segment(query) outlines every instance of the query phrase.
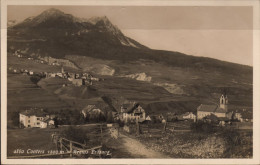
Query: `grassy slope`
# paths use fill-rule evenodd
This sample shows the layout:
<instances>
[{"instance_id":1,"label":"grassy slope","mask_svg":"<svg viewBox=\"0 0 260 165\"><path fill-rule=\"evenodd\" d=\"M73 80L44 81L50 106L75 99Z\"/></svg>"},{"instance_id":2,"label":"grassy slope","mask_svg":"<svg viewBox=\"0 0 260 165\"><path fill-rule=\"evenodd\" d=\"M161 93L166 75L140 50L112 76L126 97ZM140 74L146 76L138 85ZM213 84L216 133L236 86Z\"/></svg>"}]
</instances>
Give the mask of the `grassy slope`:
<instances>
[{"instance_id":1,"label":"grassy slope","mask_svg":"<svg viewBox=\"0 0 260 165\"><path fill-rule=\"evenodd\" d=\"M8 147L7 154L9 156L22 156L22 155L26 156L31 155L26 153L27 148L28 149L39 150L45 150L45 154L46 154L48 150L56 150L56 146L55 145L51 140L51 136L54 132L59 133L68 128L67 126L63 126L55 129L46 128L46 129L35 128L29 129L8 129L7 133L8 139L7 143ZM101 144L101 133L100 126L98 125L93 124L91 125L78 127L77 125L76 129L81 129L87 133L86 145L90 148L98 146ZM103 127L103 144L107 142L107 141L111 141L110 136L106 127ZM25 154L14 154L13 151L17 149L21 149L25 150Z\"/></svg>"},{"instance_id":2,"label":"grassy slope","mask_svg":"<svg viewBox=\"0 0 260 165\"><path fill-rule=\"evenodd\" d=\"M8 149L7 150L7 156L21 156L36 155L34 154L28 154L26 153L28 149L37 150L45 150L46 155L48 150L56 150L55 144L51 142L51 134L57 130L51 129L39 129L35 128L37 129L8 129L7 134L8 137L7 142ZM17 154L13 153L15 149L20 149L24 150L25 153L21 154Z\"/></svg>"},{"instance_id":3,"label":"grassy slope","mask_svg":"<svg viewBox=\"0 0 260 165\"><path fill-rule=\"evenodd\" d=\"M120 61L104 60L87 57L77 56L67 56L65 57L79 64L82 69L98 64L106 65L116 70L115 76L122 75L145 72L147 75L152 77L152 82L150 83L137 81L129 79L111 77L107 77L105 82L99 82L94 84L101 94L109 94L116 96L121 95L131 100L140 101L146 104L151 104L146 106L148 110L154 112L158 109L161 111L196 111L197 105L202 103L206 104L218 103L219 98L224 88L227 89L230 103L230 109L243 108L252 108L252 82L252 75L246 75L242 74L238 75L217 71L213 72L208 70L200 70L177 67L171 67L160 63L156 63L152 61L145 60L131 61L124 63ZM175 84L185 91L185 95L177 95L171 94L162 88L157 86L152 85L152 83L168 83Z\"/></svg>"},{"instance_id":4,"label":"grassy slope","mask_svg":"<svg viewBox=\"0 0 260 165\"><path fill-rule=\"evenodd\" d=\"M149 113L163 113L168 111L175 112L196 111L197 106L202 103L218 103L219 96L223 92L223 88L228 88L228 92L230 104L230 108L233 110L237 108L245 108L250 109L252 105L252 82L251 75L235 75L214 71L200 70L168 66L161 63L156 63L152 61L146 60L129 61L127 64L119 61L103 60L79 56L75 56L74 61L83 69L98 64L107 65L116 70L115 76L105 76L105 81L95 82L91 89L82 89L86 87L79 87L69 86L61 89L62 83L71 83L62 79L48 79L40 81L40 85L45 91L39 88L33 88L29 90L23 90L17 94L9 92L13 97L15 95L16 98L10 99L10 104L16 108L12 109L18 109L17 103L23 105L21 109L27 106L39 106L44 105L48 107L57 107L65 108L65 104L59 99L61 98L67 102L67 106L73 106L73 108L80 110L87 104L93 104L99 101L101 96L108 95L117 97L122 96L129 100L141 102ZM60 71L59 67L36 63L27 59L8 56L8 66L33 70L36 71ZM145 72L147 75L152 77L152 83L138 81L127 78L120 78L116 76L136 73ZM185 95L172 94L163 88L158 86L153 85L153 83L168 83L175 84L185 91ZM30 84L16 78L10 78L9 83L17 83L21 85ZM49 94L54 96L59 103L51 101ZM41 97L35 98L38 93L40 93ZM74 56L67 56L68 59L72 59ZM20 98L24 95L24 99ZM15 79L20 81L14 81ZM8 87L10 91L12 89ZM41 100L40 102L36 100Z\"/></svg>"}]
</instances>

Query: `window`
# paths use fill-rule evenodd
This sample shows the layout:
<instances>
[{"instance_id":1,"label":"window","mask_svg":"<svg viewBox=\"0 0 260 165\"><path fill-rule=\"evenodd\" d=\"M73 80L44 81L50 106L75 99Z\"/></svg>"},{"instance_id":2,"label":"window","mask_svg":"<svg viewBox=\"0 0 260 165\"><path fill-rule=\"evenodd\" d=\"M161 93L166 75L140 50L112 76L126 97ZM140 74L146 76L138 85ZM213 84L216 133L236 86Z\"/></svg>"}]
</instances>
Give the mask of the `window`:
<instances>
[{"instance_id":1,"label":"window","mask_svg":"<svg viewBox=\"0 0 260 165\"><path fill-rule=\"evenodd\" d=\"M40 118L37 118L37 120L40 120Z\"/></svg>"},{"instance_id":2,"label":"window","mask_svg":"<svg viewBox=\"0 0 260 165\"><path fill-rule=\"evenodd\" d=\"M28 123L30 123L30 120L28 120Z\"/></svg>"},{"instance_id":3,"label":"window","mask_svg":"<svg viewBox=\"0 0 260 165\"><path fill-rule=\"evenodd\" d=\"M37 121L37 125L40 125L39 121L38 123Z\"/></svg>"}]
</instances>

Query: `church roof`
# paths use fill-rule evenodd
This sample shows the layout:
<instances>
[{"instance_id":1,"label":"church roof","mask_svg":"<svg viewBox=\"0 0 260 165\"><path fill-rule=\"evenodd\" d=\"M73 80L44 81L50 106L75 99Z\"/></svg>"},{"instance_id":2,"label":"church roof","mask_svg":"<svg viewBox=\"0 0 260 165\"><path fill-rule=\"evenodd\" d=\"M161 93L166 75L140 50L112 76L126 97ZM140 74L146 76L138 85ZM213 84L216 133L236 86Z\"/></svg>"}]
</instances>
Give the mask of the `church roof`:
<instances>
[{"instance_id":1,"label":"church roof","mask_svg":"<svg viewBox=\"0 0 260 165\"><path fill-rule=\"evenodd\" d=\"M201 104L197 109L197 111L210 112L222 113L226 113L228 111L224 109L219 107L218 105L205 105Z\"/></svg>"},{"instance_id":2,"label":"church roof","mask_svg":"<svg viewBox=\"0 0 260 165\"><path fill-rule=\"evenodd\" d=\"M201 104L197 109L197 111L211 112L215 112L215 111L218 107L218 105L207 105Z\"/></svg>"}]
</instances>

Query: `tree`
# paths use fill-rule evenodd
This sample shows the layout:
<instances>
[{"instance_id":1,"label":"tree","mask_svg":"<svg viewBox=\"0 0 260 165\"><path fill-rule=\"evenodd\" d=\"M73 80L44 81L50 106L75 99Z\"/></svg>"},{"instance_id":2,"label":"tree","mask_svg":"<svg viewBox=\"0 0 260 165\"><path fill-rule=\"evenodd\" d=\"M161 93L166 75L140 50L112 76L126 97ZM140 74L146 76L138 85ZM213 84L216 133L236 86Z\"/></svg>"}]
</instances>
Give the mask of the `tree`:
<instances>
[{"instance_id":1,"label":"tree","mask_svg":"<svg viewBox=\"0 0 260 165\"><path fill-rule=\"evenodd\" d=\"M41 79L41 77L37 75L34 75L30 77L30 80L35 84L37 84Z\"/></svg>"},{"instance_id":2,"label":"tree","mask_svg":"<svg viewBox=\"0 0 260 165\"><path fill-rule=\"evenodd\" d=\"M58 128L58 125L59 123L56 116L53 120L54 120L54 124L55 128Z\"/></svg>"},{"instance_id":3,"label":"tree","mask_svg":"<svg viewBox=\"0 0 260 165\"><path fill-rule=\"evenodd\" d=\"M84 143L88 141L90 139L87 136L86 130L85 130L82 128L78 128L71 126L69 126L69 127L61 131L61 136L68 139L69 140L75 141L80 143Z\"/></svg>"},{"instance_id":4,"label":"tree","mask_svg":"<svg viewBox=\"0 0 260 165\"><path fill-rule=\"evenodd\" d=\"M108 123L112 123L113 122L113 118L112 113L111 111L107 113L107 119L106 120Z\"/></svg>"},{"instance_id":5,"label":"tree","mask_svg":"<svg viewBox=\"0 0 260 165\"><path fill-rule=\"evenodd\" d=\"M19 112L16 111L14 112L9 113L10 116L9 117L11 120L13 124L13 126L18 127L19 127Z\"/></svg>"}]
</instances>

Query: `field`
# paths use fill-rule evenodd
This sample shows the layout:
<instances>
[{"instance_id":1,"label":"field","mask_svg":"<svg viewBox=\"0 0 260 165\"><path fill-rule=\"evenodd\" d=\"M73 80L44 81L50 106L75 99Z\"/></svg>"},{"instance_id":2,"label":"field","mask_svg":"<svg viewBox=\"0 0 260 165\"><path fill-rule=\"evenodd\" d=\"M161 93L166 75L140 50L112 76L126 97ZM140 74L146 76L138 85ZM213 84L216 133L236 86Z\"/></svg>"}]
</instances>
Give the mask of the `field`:
<instances>
[{"instance_id":1,"label":"field","mask_svg":"<svg viewBox=\"0 0 260 165\"><path fill-rule=\"evenodd\" d=\"M44 129L35 128L31 129L8 129L7 132L7 145L8 147L7 152L7 156L16 156L35 155L35 154L26 153L30 151L27 149L36 150L45 150L45 155L48 150L56 150L56 148L55 144L51 142L51 134L55 132L57 130L51 129ZM13 153L16 149L20 149L24 150L24 153L18 154Z\"/></svg>"},{"instance_id":2,"label":"field","mask_svg":"<svg viewBox=\"0 0 260 165\"><path fill-rule=\"evenodd\" d=\"M172 158L252 158L253 138L252 129L244 130L238 130L234 132L231 130L224 131L220 130L214 133L193 132L185 127L190 124L179 123L177 124L170 124L166 130L167 131L163 131L163 125L151 126L149 132L142 134L136 138L142 143L146 145L150 149L155 150L163 153L168 156Z\"/></svg>"},{"instance_id":3,"label":"field","mask_svg":"<svg viewBox=\"0 0 260 165\"><path fill-rule=\"evenodd\" d=\"M7 110L8 127L12 127L14 126L12 121L16 122L17 123L19 119L16 115L14 119L11 113L15 113L24 111L27 108L35 107L39 108L43 108L47 110L54 111L56 111L64 109L73 109L71 106L61 99L58 96L51 92L49 92L38 86L30 81L30 76L18 74L10 73L8 73L7 84L8 88L7 93L7 104L8 112ZM13 120L18 120L16 121Z\"/></svg>"},{"instance_id":4,"label":"field","mask_svg":"<svg viewBox=\"0 0 260 165\"><path fill-rule=\"evenodd\" d=\"M26 153L31 151L27 149L35 150L44 150L45 154L50 150L56 150L56 146L51 140L51 134L55 133L60 133L64 130L68 129L69 126L63 126L56 129L48 129L50 128L44 129L37 128L29 129L8 129L7 133L8 139L7 143L8 147L7 156L23 156L36 155L38 154L34 154ZM75 129L81 129L82 133L86 133L86 145L90 148L101 145L102 144L104 151L110 151L113 158L129 158L144 157L130 151L124 146L125 140L128 140L128 137L119 134L119 139L112 139L108 130L105 126L102 129L102 136L101 134L101 130L99 125L93 124L77 126L71 126ZM18 149L24 150L24 153L18 154L13 152ZM57 159L61 157L56 157ZM74 140L69 138L67 139Z\"/></svg>"},{"instance_id":5,"label":"field","mask_svg":"<svg viewBox=\"0 0 260 165\"><path fill-rule=\"evenodd\" d=\"M59 134L60 133L68 128L67 126L63 126L56 129L52 129L48 128L44 129L37 128L27 129L8 129L7 134L8 138L7 142L8 148L7 155L10 156L24 156L35 155L35 153L27 153L27 150L31 149L32 150L43 150L46 152L40 154L47 154L48 149L49 150L55 150L57 149L55 145L51 140L51 134L55 133ZM88 141L86 138L86 145L90 148L97 146L101 144L101 140L100 127L95 125L92 125L88 126L84 126L80 127L74 126L74 128L81 128L87 135ZM24 153L18 154L13 152L17 149L25 150L24 151Z\"/></svg>"}]
</instances>

